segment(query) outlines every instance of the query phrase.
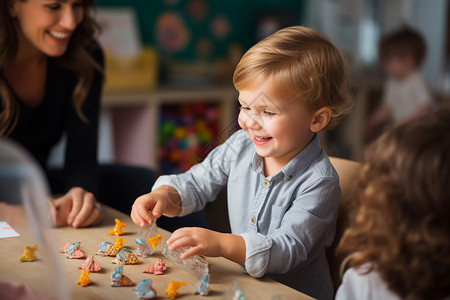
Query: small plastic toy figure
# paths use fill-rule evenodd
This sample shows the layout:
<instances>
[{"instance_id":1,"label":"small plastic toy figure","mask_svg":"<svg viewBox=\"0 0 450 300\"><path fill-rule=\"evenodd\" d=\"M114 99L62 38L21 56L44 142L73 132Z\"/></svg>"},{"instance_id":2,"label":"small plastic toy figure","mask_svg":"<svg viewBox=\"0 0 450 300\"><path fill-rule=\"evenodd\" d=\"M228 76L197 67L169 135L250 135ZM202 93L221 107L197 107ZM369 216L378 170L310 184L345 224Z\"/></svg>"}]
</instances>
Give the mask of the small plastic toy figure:
<instances>
[{"instance_id":1,"label":"small plastic toy figure","mask_svg":"<svg viewBox=\"0 0 450 300\"><path fill-rule=\"evenodd\" d=\"M105 241L101 243L98 250L96 254L98 255L107 256L116 256L118 251L114 245L111 242Z\"/></svg>"},{"instance_id":2,"label":"small plastic toy figure","mask_svg":"<svg viewBox=\"0 0 450 300\"><path fill-rule=\"evenodd\" d=\"M165 292L165 296L166 295L171 299L175 299L178 294L177 292L178 288L182 285L186 286L186 284L184 281L180 281L176 282L171 280L167 289Z\"/></svg>"},{"instance_id":3,"label":"small plastic toy figure","mask_svg":"<svg viewBox=\"0 0 450 300\"><path fill-rule=\"evenodd\" d=\"M82 286L83 287L84 287L90 284L91 282L88 277L89 273L89 272L84 269L81 272L81 274L79 280L78 279L77 284Z\"/></svg>"},{"instance_id":4,"label":"small plastic toy figure","mask_svg":"<svg viewBox=\"0 0 450 300\"><path fill-rule=\"evenodd\" d=\"M118 237L118 239L117 237L114 245L117 251L119 251L123 248L124 248L123 242L124 244L125 240L122 238Z\"/></svg>"},{"instance_id":5,"label":"small plastic toy figure","mask_svg":"<svg viewBox=\"0 0 450 300\"><path fill-rule=\"evenodd\" d=\"M223 299L224 300L246 300L246 299L237 281L235 281L228 289L225 293Z\"/></svg>"},{"instance_id":6,"label":"small plastic toy figure","mask_svg":"<svg viewBox=\"0 0 450 300\"><path fill-rule=\"evenodd\" d=\"M161 240L162 238L160 234L158 232L156 236L156 237L151 238L150 236L147 240L147 241L150 246L154 249L155 249L157 245Z\"/></svg>"},{"instance_id":7,"label":"small plastic toy figure","mask_svg":"<svg viewBox=\"0 0 450 300\"><path fill-rule=\"evenodd\" d=\"M180 267L184 269L200 280L204 275L209 274L209 269L208 265L209 265L207 261L198 256L191 256L187 258L182 260L179 256L190 248L189 247L185 247L173 250L173 251L169 250L166 242L164 245L163 255L167 258Z\"/></svg>"},{"instance_id":8,"label":"small plastic toy figure","mask_svg":"<svg viewBox=\"0 0 450 300\"><path fill-rule=\"evenodd\" d=\"M93 256L89 255L84 263L77 267L80 269L83 269L89 272L98 272L102 269L100 265L94 260Z\"/></svg>"},{"instance_id":9,"label":"small plastic toy figure","mask_svg":"<svg viewBox=\"0 0 450 300\"><path fill-rule=\"evenodd\" d=\"M210 290L209 278L209 274L205 274L198 283L196 289L194 290L194 294L199 294L202 296L206 296L209 294Z\"/></svg>"},{"instance_id":10,"label":"small plastic toy figure","mask_svg":"<svg viewBox=\"0 0 450 300\"><path fill-rule=\"evenodd\" d=\"M114 287L127 286L131 286L134 284L131 280L130 278L129 278L125 275L123 275L123 266L119 266L112 272L111 277L111 286Z\"/></svg>"},{"instance_id":11,"label":"small plastic toy figure","mask_svg":"<svg viewBox=\"0 0 450 300\"><path fill-rule=\"evenodd\" d=\"M136 288L132 291L136 293L136 294L139 299L153 299L157 297L156 291L152 286L152 280L150 279L142 279L138 284Z\"/></svg>"},{"instance_id":12,"label":"small plastic toy figure","mask_svg":"<svg viewBox=\"0 0 450 300\"><path fill-rule=\"evenodd\" d=\"M136 252L136 255L144 257L148 257L152 255L155 251L156 247L161 240L162 239L161 235L157 231L156 220L153 215L150 214L151 218L152 216L153 222L151 225L147 225L142 228L140 228L136 236L135 242L138 248Z\"/></svg>"},{"instance_id":13,"label":"small plastic toy figure","mask_svg":"<svg viewBox=\"0 0 450 300\"><path fill-rule=\"evenodd\" d=\"M84 252L80 250L80 242L70 243L72 242L67 242L67 244L63 247L65 248L60 248L59 252L66 253L66 257L70 259L75 258L81 258L85 257L85 256Z\"/></svg>"},{"instance_id":14,"label":"small plastic toy figure","mask_svg":"<svg viewBox=\"0 0 450 300\"><path fill-rule=\"evenodd\" d=\"M30 262L36 259L36 256L35 251L39 250L36 243L33 247L30 247L26 245L24 247L24 251L22 255L19 259L19 261L26 262Z\"/></svg>"},{"instance_id":15,"label":"small plastic toy figure","mask_svg":"<svg viewBox=\"0 0 450 300\"><path fill-rule=\"evenodd\" d=\"M114 235L119 236L126 233L126 232L124 229L122 232L122 227L126 227L126 223L121 222L120 220L116 218L115 221L116 224L115 225L113 229L109 231L108 232L109 235Z\"/></svg>"},{"instance_id":16,"label":"small plastic toy figure","mask_svg":"<svg viewBox=\"0 0 450 300\"><path fill-rule=\"evenodd\" d=\"M155 264L153 265L148 266L142 271L145 273L152 273L156 275L162 275L166 269L165 262L158 258Z\"/></svg>"},{"instance_id":17,"label":"small plastic toy figure","mask_svg":"<svg viewBox=\"0 0 450 300\"><path fill-rule=\"evenodd\" d=\"M139 256L146 258L152 255L154 251L154 249L142 239L141 238L137 238L136 237L135 242L137 246L136 255Z\"/></svg>"},{"instance_id":18,"label":"small plastic toy figure","mask_svg":"<svg viewBox=\"0 0 450 300\"><path fill-rule=\"evenodd\" d=\"M126 264L135 264L139 262L139 261L136 255L130 250L126 248L123 248L117 253L116 258L111 262L113 263L125 265Z\"/></svg>"}]
</instances>

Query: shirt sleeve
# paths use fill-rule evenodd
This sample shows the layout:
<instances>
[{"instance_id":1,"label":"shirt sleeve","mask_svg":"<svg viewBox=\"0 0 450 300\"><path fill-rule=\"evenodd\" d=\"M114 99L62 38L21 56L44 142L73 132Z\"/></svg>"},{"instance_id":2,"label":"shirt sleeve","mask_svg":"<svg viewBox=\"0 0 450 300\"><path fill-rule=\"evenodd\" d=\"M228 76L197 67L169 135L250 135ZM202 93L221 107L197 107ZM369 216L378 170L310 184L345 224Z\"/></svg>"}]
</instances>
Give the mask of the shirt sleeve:
<instances>
[{"instance_id":1,"label":"shirt sleeve","mask_svg":"<svg viewBox=\"0 0 450 300\"><path fill-rule=\"evenodd\" d=\"M283 208L276 208L277 213L282 219L280 227L265 236L251 231L240 235L245 239L246 249L245 269L252 277L260 277L266 274L284 274L312 260L322 253L333 241L340 194L339 183L333 178L324 178L316 180L313 184L302 191L298 192L290 207L283 214Z\"/></svg>"},{"instance_id":2,"label":"shirt sleeve","mask_svg":"<svg viewBox=\"0 0 450 300\"><path fill-rule=\"evenodd\" d=\"M176 189L181 199L182 207L179 216L184 216L196 211L203 209L207 202L214 201L219 193L227 182L231 164L236 160L230 153L234 153L234 151L230 151L233 138L233 136L223 144L217 147L210 152L204 161L195 165L185 173L174 175L167 175L159 177L153 186L152 191L164 185L169 185Z\"/></svg>"},{"instance_id":3,"label":"shirt sleeve","mask_svg":"<svg viewBox=\"0 0 450 300\"><path fill-rule=\"evenodd\" d=\"M67 141L65 157L64 174L64 187L66 191L75 186L79 186L92 193L98 197L98 191L99 175L97 154L98 144L98 129L101 93L102 90L103 76L98 70L95 70L91 87L82 106L82 112L88 121L86 122L80 119L76 112L71 100L68 109L66 125L67 133ZM104 66L104 59L102 51L99 46L92 54L92 56L102 69Z\"/></svg>"}]
</instances>

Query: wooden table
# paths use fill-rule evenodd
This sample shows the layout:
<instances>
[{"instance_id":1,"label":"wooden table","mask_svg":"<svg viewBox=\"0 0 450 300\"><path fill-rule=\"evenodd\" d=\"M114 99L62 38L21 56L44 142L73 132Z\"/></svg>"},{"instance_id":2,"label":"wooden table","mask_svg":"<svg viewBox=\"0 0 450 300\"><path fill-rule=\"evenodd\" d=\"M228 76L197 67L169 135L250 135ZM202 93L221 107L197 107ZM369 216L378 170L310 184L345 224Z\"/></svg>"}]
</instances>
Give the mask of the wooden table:
<instances>
[{"instance_id":1,"label":"wooden table","mask_svg":"<svg viewBox=\"0 0 450 300\"><path fill-rule=\"evenodd\" d=\"M9 223L22 235L18 237L0 239L0 256L3 260L0 266L0 280L24 282L31 286L33 290L41 294L51 294L50 290L56 290L57 282L57 277L66 281L60 286L66 286L73 299L137 299L132 287L110 287L110 280L111 273L118 265L112 263L113 257L95 255L101 242L106 241L115 242L117 236L111 236L106 233L116 225L113 219L117 218L126 223L126 234L119 236L125 239L124 246L135 252L136 248L134 241L139 227L132 222L129 216L105 206L105 217L100 225L90 228L76 229L67 227L50 229L54 242L58 248L63 246L68 242L81 242L81 249L88 255L93 255L95 260L102 266L103 270L99 273L90 273L89 278L93 283L85 287L76 284L82 271L77 267L83 263L85 259L67 259L63 253L47 255L43 248L36 252L38 259L32 262L21 262L17 259L22 255L25 244L32 247L32 239L27 232L22 232L19 225ZM236 264L223 258L208 258L209 263L211 292L206 299L222 299L225 293L233 283L237 281L247 299L271 299L276 294L280 296L282 300L293 299L312 299L297 291L268 278L256 279L248 275ZM140 258L140 262L135 265L125 265L124 272L135 284L146 277L153 280L153 287L156 291L159 299L167 298L164 294L170 280L187 282L187 286L181 286L178 290L180 299L202 299L202 297L193 293L198 280L192 275L176 265L162 255L163 244L171 234L159 227L158 231L162 236L162 241L158 245L154 254L149 258ZM155 275L142 272L145 266L153 265L157 258L163 259L166 263L167 269L163 275ZM54 257L62 273L52 277L51 266L51 261L42 256Z\"/></svg>"}]
</instances>

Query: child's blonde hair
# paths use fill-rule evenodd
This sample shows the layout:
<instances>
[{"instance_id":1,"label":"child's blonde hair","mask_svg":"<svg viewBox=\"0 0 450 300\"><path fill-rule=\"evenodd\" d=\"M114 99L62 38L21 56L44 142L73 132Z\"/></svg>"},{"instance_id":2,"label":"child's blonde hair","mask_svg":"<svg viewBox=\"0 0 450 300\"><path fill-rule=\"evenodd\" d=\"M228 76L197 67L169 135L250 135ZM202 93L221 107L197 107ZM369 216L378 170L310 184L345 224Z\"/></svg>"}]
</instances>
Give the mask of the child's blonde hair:
<instances>
[{"instance_id":1,"label":"child's blonde hair","mask_svg":"<svg viewBox=\"0 0 450 300\"><path fill-rule=\"evenodd\" d=\"M349 265L355 268L371 262L371 270L376 270L391 290L403 299L442 299L450 294L450 134L450 110L443 110L430 115L400 125L383 134L367 151L360 179L360 192L356 207L351 215L349 228L345 232L338 246L338 252L353 255Z\"/></svg>"},{"instance_id":2,"label":"child's blonde hair","mask_svg":"<svg viewBox=\"0 0 450 300\"><path fill-rule=\"evenodd\" d=\"M335 45L324 36L316 31L302 26L294 26L282 29L261 41L249 49L242 58L236 68L233 79L234 84L237 90L242 90L251 88L265 80L272 79L276 90L282 92L283 96L291 100L300 100L308 109L315 111L323 107L328 107L333 111L329 126L333 126L337 124L339 118L350 111L352 104L348 88L348 69L346 61Z\"/></svg>"}]
</instances>

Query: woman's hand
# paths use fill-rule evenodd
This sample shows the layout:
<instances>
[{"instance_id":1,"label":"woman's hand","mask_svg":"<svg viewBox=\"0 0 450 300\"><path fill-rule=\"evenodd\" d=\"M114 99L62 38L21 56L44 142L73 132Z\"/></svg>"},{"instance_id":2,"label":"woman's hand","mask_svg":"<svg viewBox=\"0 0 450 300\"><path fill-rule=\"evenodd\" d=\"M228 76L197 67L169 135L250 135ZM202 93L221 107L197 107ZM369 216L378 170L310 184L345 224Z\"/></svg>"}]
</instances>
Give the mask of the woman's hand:
<instances>
[{"instance_id":1,"label":"woman's hand","mask_svg":"<svg viewBox=\"0 0 450 300\"><path fill-rule=\"evenodd\" d=\"M50 214L55 226L64 226L68 225L74 227L85 227L97 224L103 219L103 212L100 204L96 201L95 196L91 193L86 191L82 188L78 187L74 187L61 197L52 200Z\"/></svg>"},{"instance_id":2,"label":"woman's hand","mask_svg":"<svg viewBox=\"0 0 450 300\"><path fill-rule=\"evenodd\" d=\"M170 238L167 241L167 243L169 250L174 250L178 248L188 246L192 248L185 252L180 257L182 260L194 255L203 255L213 257L221 256L243 265L245 264L245 241L241 236L230 234L226 234L202 228L192 227L186 227L174 231Z\"/></svg>"}]
</instances>

